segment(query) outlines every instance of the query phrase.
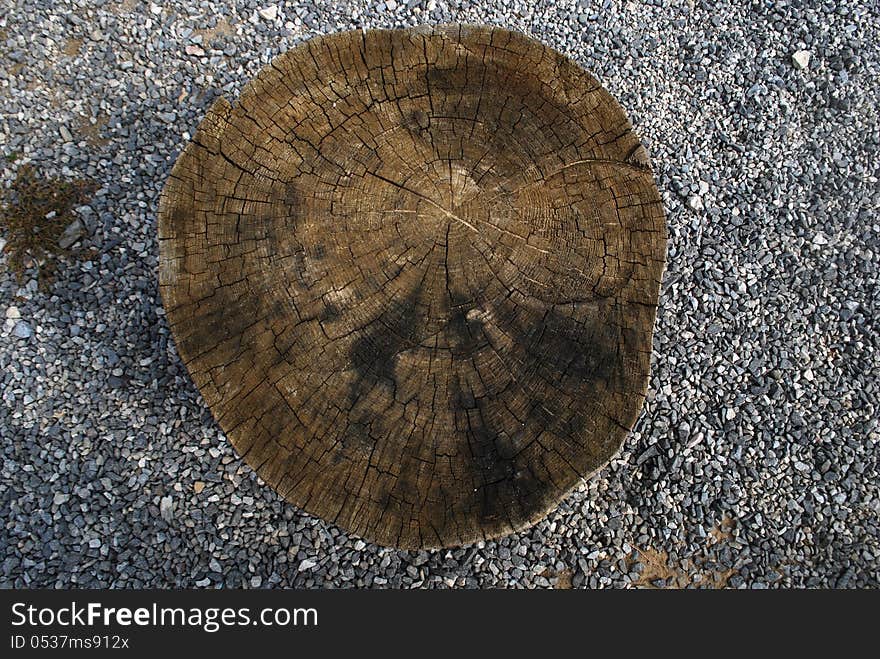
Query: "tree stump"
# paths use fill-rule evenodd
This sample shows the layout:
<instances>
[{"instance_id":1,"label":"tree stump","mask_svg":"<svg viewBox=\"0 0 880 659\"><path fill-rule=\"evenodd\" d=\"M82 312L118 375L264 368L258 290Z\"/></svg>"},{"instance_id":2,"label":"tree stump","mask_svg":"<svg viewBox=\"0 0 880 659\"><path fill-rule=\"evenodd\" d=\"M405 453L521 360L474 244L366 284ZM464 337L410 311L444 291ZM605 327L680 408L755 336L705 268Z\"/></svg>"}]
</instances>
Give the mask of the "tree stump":
<instances>
[{"instance_id":1,"label":"tree stump","mask_svg":"<svg viewBox=\"0 0 880 659\"><path fill-rule=\"evenodd\" d=\"M349 32L311 39L277 58L247 85L236 104L217 100L172 169L159 207L160 287L180 356L214 416L242 457L267 483L293 504L370 540L407 549L450 546L499 536L532 524L617 453L643 404L649 373L653 326L666 247L665 217L647 157L622 109L592 76L564 56L520 34L500 29L448 26L407 30Z\"/></svg>"}]
</instances>

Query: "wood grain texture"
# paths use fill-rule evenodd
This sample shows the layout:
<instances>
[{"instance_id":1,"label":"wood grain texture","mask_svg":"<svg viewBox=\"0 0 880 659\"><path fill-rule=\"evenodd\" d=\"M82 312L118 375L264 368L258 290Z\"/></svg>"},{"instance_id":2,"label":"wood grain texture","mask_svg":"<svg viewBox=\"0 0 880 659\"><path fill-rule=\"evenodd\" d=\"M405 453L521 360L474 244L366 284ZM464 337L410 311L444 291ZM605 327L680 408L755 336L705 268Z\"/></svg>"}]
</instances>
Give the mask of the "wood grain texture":
<instances>
[{"instance_id":1,"label":"wood grain texture","mask_svg":"<svg viewBox=\"0 0 880 659\"><path fill-rule=\"evenodd\" d=\"M312 39L277 58L246 86L235 106L218 99L179 158L164 189L159 209L160 287L178 350L202 396L236 449L264 480L293 504L375 542L407 548L459 545L508 533L538 521L580 481L607 463L619 449L643 403L649 372L652 330L666 250L665 216L645 153L620 106L589 74L562 55L516 32L465 25L407 30L348 32Z\"/></svg>"}]
</instances>

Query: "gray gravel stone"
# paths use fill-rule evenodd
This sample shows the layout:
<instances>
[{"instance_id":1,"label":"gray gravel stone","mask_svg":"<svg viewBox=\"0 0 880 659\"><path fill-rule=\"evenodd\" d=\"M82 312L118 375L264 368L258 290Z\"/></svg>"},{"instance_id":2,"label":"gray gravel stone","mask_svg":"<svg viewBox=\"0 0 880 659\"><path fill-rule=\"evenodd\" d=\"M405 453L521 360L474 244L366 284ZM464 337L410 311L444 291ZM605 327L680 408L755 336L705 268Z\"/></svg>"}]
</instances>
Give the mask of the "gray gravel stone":
<instances>
[{"instance_id":1,"label":"gray gravel stone","mask_svg":"<svg viewBox=\"0 0 880 659\"><path fill-rule=\"evenodd\" d=\"M811 56L810 51L806 50L800 50L792 54L792 60L794 64L798 69L803 70L808 68Z\"/></svg>"},{"instance_id":2,"label":"gray gravel stone","mask_svg":"<svg viewBox=\"0 0 880 659\"><path fill-rule=\"evenodd\" d=\"M267 21L275 21L278 15L278 7L275 5L270 5L265 7L258 10L259 16Z\"/></svg>"},{"instance_id":3,"label":"gray gravel stone","mask_svg":"<svg viewBox=\"0 0 880 659\"><path fill-rule=\"evenodd\" d=\"M62 249L68 249L84 234L84 226L81 220L78 217L67 226L58 241L59 247Z\"/></svg>"},{"instance_id":4,"label":"gray gravel stone","mask_svg":"<svg viewBox=\"0 0 880 659\"><path fill-rule=\"evenodd\" d=\"M23 339L28 339L33 335L33 331L27 322L21 320L15 323L13 331L16 337Z\"/></svg>"},{"instance_id":5,"label":"gray gravel stone","mask_svg":"<svg viewBox=\"0 0 880 659\"><path fill-rule=\"evenodd\" d=\"M704 210L704 206L701 196L694 195L688 198L688 206L694 211L698 212Z\"/></svg>"},{"instance_id":6,"label":"gray gravel stone","mask_svg":"<svg viewBox=\"0 0 880 659\"><path fill-rule=\"evenodd\" d=\"M163 519L167 522L173 521L174 511L173 499L169 496L161 497L160 504L160 513Z\"/></svg>"}]
</instances>

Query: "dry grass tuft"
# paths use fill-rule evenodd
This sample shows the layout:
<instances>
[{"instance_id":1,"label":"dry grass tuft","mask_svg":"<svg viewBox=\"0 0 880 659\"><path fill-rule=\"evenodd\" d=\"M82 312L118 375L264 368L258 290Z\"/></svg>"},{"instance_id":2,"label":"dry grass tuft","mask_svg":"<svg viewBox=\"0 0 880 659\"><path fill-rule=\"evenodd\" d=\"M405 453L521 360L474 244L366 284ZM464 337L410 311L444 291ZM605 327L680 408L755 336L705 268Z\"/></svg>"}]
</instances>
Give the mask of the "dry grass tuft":
<instances>
[{"instance_id":1,"label":"dry grass tuft","mask_svg":"<svg viewBox=\"0 0 880 659\"><path fill-rule=\"evenodd\" d=\"M3 251L8 255L8 267L20 280L30 261L40 265L44 283L50 279L56 266L55 258L69 252L59 245L59 241L68 225L76 219L72 209L87 202L97 186L92 182L84 180L68 180L46 177L38 173L33 166L27 164L20 167L16 179L2 197L0 209L0 227L7 241Z\"/></svg>"}]
</instances>

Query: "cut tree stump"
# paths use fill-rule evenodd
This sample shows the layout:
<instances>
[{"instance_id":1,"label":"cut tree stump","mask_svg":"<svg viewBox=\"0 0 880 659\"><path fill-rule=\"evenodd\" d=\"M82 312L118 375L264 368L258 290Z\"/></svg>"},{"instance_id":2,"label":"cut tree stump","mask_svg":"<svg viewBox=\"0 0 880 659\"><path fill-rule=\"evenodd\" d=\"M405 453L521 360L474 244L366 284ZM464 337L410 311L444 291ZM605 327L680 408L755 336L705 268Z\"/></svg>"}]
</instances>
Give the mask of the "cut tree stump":
<instances>
[{"instance_id":1,"label":"cut tree stump","mask_svg":"<svg viewBox=\"0 0 880 659\"><path fill-rule=\"evenodd\" d=\"M243 91L236 105L218 99L175 164L159 208L160 287L178 351L208 406L238 452L271 487L296 506L377 543L405 548L453 546L507 534L537 521L618 452L643 403L649 374L653 324L666 249L665 216L646 155L623 110L592 76L562 55L516 32L478 27L447 26L407 30L348 32L312 39L273 60Z\"/></svg>"}]
</instances>

